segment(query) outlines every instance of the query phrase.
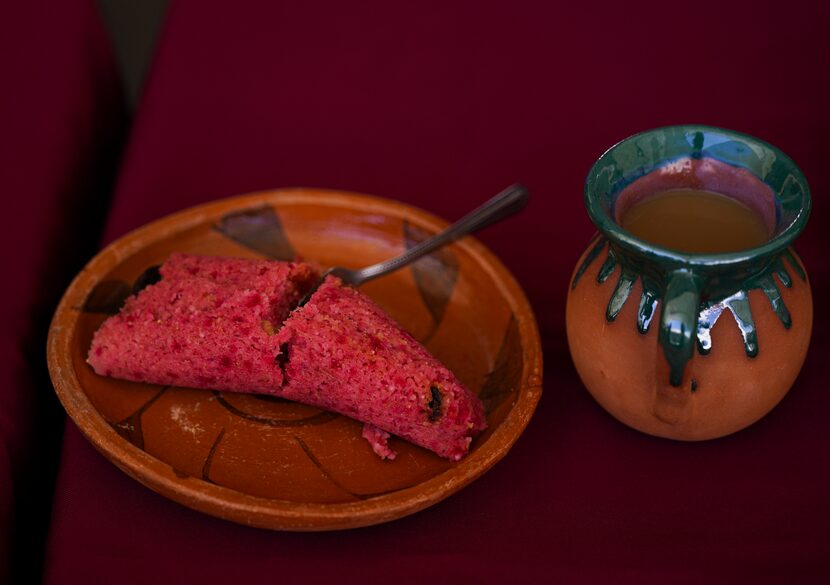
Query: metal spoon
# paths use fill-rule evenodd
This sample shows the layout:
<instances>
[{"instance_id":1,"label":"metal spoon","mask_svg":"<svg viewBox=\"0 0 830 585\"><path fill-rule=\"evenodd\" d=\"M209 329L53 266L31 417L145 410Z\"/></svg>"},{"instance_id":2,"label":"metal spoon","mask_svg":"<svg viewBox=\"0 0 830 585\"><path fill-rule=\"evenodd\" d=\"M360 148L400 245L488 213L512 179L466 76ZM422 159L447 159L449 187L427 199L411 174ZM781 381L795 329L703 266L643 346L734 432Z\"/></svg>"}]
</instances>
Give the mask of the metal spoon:
<instances>
[{"instance_id":1,"label":"metal spoon","mask_svg":"<svg viewBox=\"0 0 830 585\"><path fill-rule=\"evenodd\" d=\"M397 257L360 269L353 270L342 267L333 267L326 270L312 288L300 301L298 306L303 306L330 274L337 277L347 284L357 287L371 280L382 276L406 266L420 258L464 236L479 230L514 214L524 208L529 198L529 193L523 185L515 184L507 188L479 207L469 213L443 231L423 241Z\"/></svg>"}]
</instances>

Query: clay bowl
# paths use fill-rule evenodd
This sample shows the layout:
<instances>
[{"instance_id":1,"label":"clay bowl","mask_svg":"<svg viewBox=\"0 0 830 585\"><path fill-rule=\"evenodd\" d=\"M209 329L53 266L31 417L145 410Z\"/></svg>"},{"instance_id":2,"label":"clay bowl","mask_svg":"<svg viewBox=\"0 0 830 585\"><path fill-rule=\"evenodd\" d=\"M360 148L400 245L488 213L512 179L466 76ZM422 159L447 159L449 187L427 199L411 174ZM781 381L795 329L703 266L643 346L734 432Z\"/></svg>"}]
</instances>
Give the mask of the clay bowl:
<instances>
[{"instance_id":1,"label":"clay bowl","mask_svg":"<svg viewBox=\"0 0 830 585\"><path fill-rule=\"evenodd\" d=\"M201 512L249 525L282 530L329 530L376 524L416 512L449 496L483 474L508 452L531 418L541 394L541 348L536 323L525 295L505 267L479 242L469 237L417 262L414 266L368 284L362 288L475 391L486 405L489 429L474 440L469 456L455 464L395 437L390 444L399 453L395 461L381 461L361 436L361 423L338 415L275 398L134 383L97 376L85 361L92 334L108 315L115 314L141 274L174 251L242 257L302 258L322 265L365 266L393 256L446 226L446 222L410 206L369 196L307 189L293 189L259 193L210 203L156 221L121 238L98 254L73 281L56 310L48 342L48 364L56 391L67 412L91 443L118 467L154 491Z\"/></svg>"}]
</instances>

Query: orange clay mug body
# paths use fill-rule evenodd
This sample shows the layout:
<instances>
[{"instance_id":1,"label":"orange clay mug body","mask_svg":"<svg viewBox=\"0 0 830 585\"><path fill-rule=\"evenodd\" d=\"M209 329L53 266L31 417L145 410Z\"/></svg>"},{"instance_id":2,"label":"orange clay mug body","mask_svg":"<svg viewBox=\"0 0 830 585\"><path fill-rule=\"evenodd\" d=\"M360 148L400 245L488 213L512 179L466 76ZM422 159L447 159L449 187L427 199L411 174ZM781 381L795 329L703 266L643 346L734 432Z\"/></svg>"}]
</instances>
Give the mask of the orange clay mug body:
<instances>
[{"instance_id":1,"label":"orange clay mug body","mask_svg":"<svg viewBox=\"0 0 830 585\"><path fill-rule=\"evenodd\" d=\"M806 354L812 327L812 299L804 266L789 246L805 226L811 205L808 184L795 164L778 149L744 134L703 126L676 126L649 131L624 140L607 151L593 166L586 181L585 200L589 215L600 231L576 265L567 301L566 318L569 347L580 378L597 401L617 419L648 434L683 440L705 440L733 433L760 419L784 397L796 378ZM708 190L730 197L754 211L766 225L770 239L756 248L716 254L690 254L641 240L619 227L626 212L649 195L676 189Z\"/></svg>"}]
</instances>

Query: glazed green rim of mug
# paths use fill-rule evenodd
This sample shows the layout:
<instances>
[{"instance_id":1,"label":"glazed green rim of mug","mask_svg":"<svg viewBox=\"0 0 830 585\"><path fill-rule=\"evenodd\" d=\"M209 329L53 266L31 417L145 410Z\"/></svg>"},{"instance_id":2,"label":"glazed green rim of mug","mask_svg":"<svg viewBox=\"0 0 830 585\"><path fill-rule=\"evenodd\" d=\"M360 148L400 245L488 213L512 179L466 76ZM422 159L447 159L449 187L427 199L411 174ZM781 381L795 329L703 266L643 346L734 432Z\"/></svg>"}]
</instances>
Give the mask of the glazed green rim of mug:
<instances>
[{"instance_id":1,"label":"glazed green rim of mug","mask_svg":"<svg viewBox=\"0 0 830 585\"><path fill-rule=\"evenodd\" d=\"M679 125L656 128L632 135L620 141L605 151L590 169L585 183L584 198L589 217L599 230L613 242L624 248L663 262L694 267L709 267L728 266L775 255L788 247L803 230L810 214L811 200L809 186L803 174L791 158L775 146L748 134L707 125ZM731 165L746 169L770 187L775 192L777 227L778 233L760 246L735 252L712 254L692 254L662 247L636 237L621 227L612 215L613 202L621 184L626 185L632 178L638 178L684 156L713 158ZM693 145L692 136L721 138L748 146L755 155L758 148L771 160L770 167L777 163L783 165L788 177L781 186L772 185L754 169L738 161ZM669 155L653 158L640 157L639 166L627 168L604 188L599 184L601 176L619 165L614 155L645 139L670 136L675 139L673 146L678 146L681 137L689 147ZM797 208L786 218L781 214L781 193L789 178L801 189ZM789 220L788 225L779 231L780 225L785 219ZM724 144L720 141L709 147Z\"/></svg>"}]
</instances>

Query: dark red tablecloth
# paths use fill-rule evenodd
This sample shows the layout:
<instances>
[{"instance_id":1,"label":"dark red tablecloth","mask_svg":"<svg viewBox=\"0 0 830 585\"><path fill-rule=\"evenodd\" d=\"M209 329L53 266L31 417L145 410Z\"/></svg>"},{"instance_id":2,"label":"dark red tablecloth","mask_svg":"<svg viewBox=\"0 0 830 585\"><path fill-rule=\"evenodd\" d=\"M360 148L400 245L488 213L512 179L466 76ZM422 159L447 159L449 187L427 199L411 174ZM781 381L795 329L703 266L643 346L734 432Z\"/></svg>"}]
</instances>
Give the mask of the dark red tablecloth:
<instances>
[{"instance_id":1,"label":"dark red tablecloth","mask_svg":"<svg viewBox=\"0 0 830 585\"><path fill-rule=\"evenodd\" d=\"M111 172L125 120L119 80L112 61L110 47L93 3L85 0L56 3L38 1L5 3L0 20L0 189L3 234L0 255L3 285L0 289L0 523L0 584L9 578L37 577L47 526L63 417L46 372L44 353L47 325L62 291L96 245L105 210L107 177Z\"/></svg>"},{"instance_id":2,"label":"dark red tablecloth","mask_svg":"<svg viewBox=\"0 0 830 585\"><path fill-rule=\"evenodd\" d=\"M825 199L830 183L826 137L830 129L827 33L830 17L821 2L642 3L440 2L217 2L173 0L139 110L105 231L107 242L148 221L196 203L258 189L302 185L366 192L408 202L452 220L513 180L527 184L535 197L524 215L488 230L480 236L514 272L535 307L544 340L545 391L534 420L507 458L468 488L430 509L388 524L340 533L302 534L263 531L217 520L172 503L137 484L104 459L68 423L54 505L46 571L48 583L245 582L419 582L423 580L601 583L818 583L830 580L830 470L828 466L830 396L823 377L830 354L827 251L830 223ZM815 204L810 226L798 245L811 274L817 305L813 344L800 380L777 409L753 427L722 440L691 444L655 439L627 428L606 414L582 388L570 363L564 333L564 304L570 271L593 231L582 206L582 183L590 165L609 145L639 130L685 121L718 125L758 135L788 152L802 167L813 187Z\"/></svg>"}]
</instances>

